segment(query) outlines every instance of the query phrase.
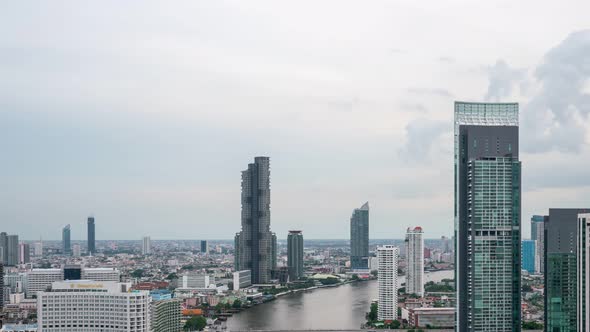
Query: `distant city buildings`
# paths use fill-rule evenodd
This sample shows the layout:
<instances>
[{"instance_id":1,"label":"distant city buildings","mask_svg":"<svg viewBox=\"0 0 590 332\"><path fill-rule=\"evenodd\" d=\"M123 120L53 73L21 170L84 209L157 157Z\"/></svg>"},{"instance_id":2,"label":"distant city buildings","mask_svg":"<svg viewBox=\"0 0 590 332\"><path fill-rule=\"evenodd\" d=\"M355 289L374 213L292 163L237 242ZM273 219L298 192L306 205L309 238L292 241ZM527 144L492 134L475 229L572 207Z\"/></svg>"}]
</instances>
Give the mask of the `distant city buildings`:
<instances>
[{"instance_id":1,"label":"distant city buildings","mask_svg":"<svg viewBox=\"0 0 590 332\"><path fill-rule=\"evenodd\" d=\"M198 289L209 288L210 285L215 284L215 277L207 274L199 273L188 273L183 275L179 281L181 282L180 288L187 289Z\"/></svg>"},{"instance_id":2,"label":"distant city buildings","mask_svg":"<svg viewBox=\"0 0 590 332\"><path fill-rule=\"evenodd\" d=\"M406 284L406 293L411 294L415 294L421 297L424 296L424 246L423 231L421 227L416 227L414 228L408 228L406 234L405 242L406 248L407 263Z\"/></svg>"},{"instance_id":3,"label":"distant city buildings","mask_svg":"<svg viewBox=\"0 0 590 332\"><path fill-rule=\"evenodd\" d=\"M276 255L273 259L276 248L270 228L270 164L268 157L255 157L255 162L248 165L248 169L242 172L242 185L241 202L242 206L241 219L241 232L237 233L235 239L235 260L235 270L238 271L247 269L251 271L252 284L265 284L270 282L272 266L276 264Z\"/></svg>"},{"instance_id":4,"label":"distant city buildings","mask_svg":"<svg viewBox=\"0 0 590 332\"><path fill-rule=\"evenodd\" d=\"M2 262L0 260L0 311L1 313L4 307L4 293L5 289L4 284L4 266Z\"/></svg>"},{"instance_id":5,"label":"distant city buildings","mask_svg":"<svg viewBox=\"0 0 590 332\"><path fill-rule=\"evenodd\" d=\"M378 307L378 320L385 321L392 321L397 319L397 279L398 259L399 253L398 248L392 245L388 245L377 248L377 256L379 261L378 278L378 296L379 300Z\"/></svg>"},{"instance_id":6,"label":"distant city buildings","mask_svg":"<svg viewBox=\"0 0 590 332\"><path fill-rule=\"evenodd\" d=\"M18 265L19 261L19 252L18 247L19 243L19 239L18 235L7 235L7 263L6 265L10 266L14 266Z\"/></svg>"},{"instance_id":7,"label":"distant city buildings","mask_svg":"<svg viewBox=\"0 0 590 332\"><path fill-rule=\"evenodd\" d=\"M544 228L545 222L548 218L548 216L534 215L531 219L531 240L536 240L536 249L535 268L535 272L539 274L544 274L544 249L545 239Z\"/></svg>"},{"instance_id":8,"label":"distant city buildings","mask_svg":"<svg viewBox=\"0 0 590 332\"><path fill-rule=\"evenodd\" d=\"M80 257L81 255L81 248L80 244L74 244L72 247L72 255L75 257Z\"/></svg>"},{"instance_id":9,"label":"distant city buildings","mask_svg":"<svg viewBox=\"0 0 590 332\"><path fill-rule=\"evenodd\" d=\"M20 243L18 249L19 247L18 253L19 251L19 264L26 264L30 262L30 245L26 243Z\"/></svg>"},{"instance_id":10,"label":"distant city buildings","mask_svg":"<svg viewBox=\"0 0 590 332\"><path fill-rule=\"evenodd\" d=\"M287 264L289 272L289 277L290 281L294 281L304 276L304 268L303 264L304 252L304 243L303 238L302 231L298 230L289 231L287 241Z\"/></svg>"},{"instance_id":11,"label":"distant city buildings","mask_svg":"<svg viewBox=\"0 0 590 332\"><path fill-rule=\"evenodd\" d=\"M578 244L581 234L578 233L579 225L579 215L590 213L590 209L549 209L549 215L544 224L545 228L545 289L546 302L545 311L545 331L582 331L578 325L578 309L582 310L583 308L578 308L578 266L584 259L578 256L581 252L582 256L585 251L579 251Z\"/></svg>"},{"instance_id":12,"label":"distant city buildings","mask_svg":"<svg viewBox=\"0 0 590 332\"><path fill-rule=\"evenodd\" d=\"M51 283L51 291L38 293L37 306L37 313L39 329L44 332L59 331L110 331L114 332L125 331L146 332L150 331L150 296L148 291L136 291L130 292L131 284L126 283L106 282L99 283L89 280L78 280L74 281L64 281Z\"/></svg>"},{"instance_id":13,"label":"distant city buildings","mask_svg":"<svg viewBox=\"0 0 590 332\"><path fill-rule=\"evenodd\" d=\"M144 236L142 240L142 255L150 255L151 253L151 240L149 236Z\"/></svg>"},{"instance_id":14,"label":"distant city buildings","mask_svg":"<svg viewBox=\"0 0 590 332\"><path fill-rule=\"evenodd\" d=\"M518 103L477 103L455 102L455 212L456 258L455 273L457 293L457 332L478 331L521 331L521 264L520 260L521 228L521 165L519 159L519 140Z\"/></svg>"},{"instance_id":15,"label":"distant city buildings","mask_svg":"<svg viewBox=\"0 0 590 332\"><path fill-rule=\"evenodd\" d=\"M351 269L355 270L360 269L364 270L368 269L369 249L369 204L367 202L359 208L354 210L350 220L351 244Z\"/></svg>"},{"instance_id":16,"label":"distant city buildings","mask_svg":"<svg viewBox=\"0 0 590 332\"><path fill-rule=\"evenodd\" d=\"M532 274L536 272L535 266L536 258L537 254L536 241L534 240L522 240L521 248L521 259L522 269Z\"/></svg>"},{"instance_id":17,"label":"distant city buildings","mask_svg":"<svg viewBox=\"0 0 590 332\"><path fill-rule=\"evenodd\" d=\"M34 247L34 255L37 257L42 257L43 255L43 242L41 241L37 241L39 242L35 242Z\"/></svg>"},{"instance_id":18,"label":"distant city buildings","mask_svg":"<svg viewBox=\"0 0 590 332\"><path fill-rule=\"evenodd\" d=\"M91 216L92 217L88 217L87 224L87 246L88 254L93 256L96 252L95 228L95 218Z\"/></svg>"},{"instance_id":19,"label":"distant city buildings","mask_svg":"<svg viewBox=\"0 0 590 332\"><path fill-rule=\"evenodd\" d=\"M200 251L205 254L209 252L209 250L208 241L204 240L203 239L200 243Z\"/></svg>"},{"instance_id":20,"label":"distant city buildings","mask_svg":"<svg viewBox=\"0 0 590 332\"><path fill-rule=\"evenodd\" d=\"M62 230L62 245L63 253L66 255L71 254L71 233L70 224L67 224Z\"/></svg>"},{"instance_id":21,"label":"distant city buildings","mask_svg":"<svg viewBox=\"0 0 590 332\"><path fill-rule=\"evenodd\" d=\"M25 294L28 299L35 295L40 291L45 291L53 282L67 280L76 280L80 279L85 280L92 280L98 282L105 282L109 281L116 282L120 282L120 270L113 268L82 268L76 265L68 265L63 268L35 269L26 272L26 277Z\"/></svg>"}]
</instances>

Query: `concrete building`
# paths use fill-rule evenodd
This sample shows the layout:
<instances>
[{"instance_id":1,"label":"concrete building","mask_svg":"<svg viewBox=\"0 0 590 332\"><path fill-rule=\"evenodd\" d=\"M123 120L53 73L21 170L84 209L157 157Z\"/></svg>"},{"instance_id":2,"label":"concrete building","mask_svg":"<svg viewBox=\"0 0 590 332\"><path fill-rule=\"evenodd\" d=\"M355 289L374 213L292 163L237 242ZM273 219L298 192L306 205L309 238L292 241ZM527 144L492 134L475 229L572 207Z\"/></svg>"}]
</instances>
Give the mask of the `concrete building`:
<instances>
[{"instance_id":1,"label":"concrete building","mask_svg":"<svg viewBox=\"0 0 590 332\"><path fill-rule=\"evenodd\" d=\"M96 253L96 249L95 228L95 219L93 216L89 216L87 220L87 250L89 255L92 255Z\"/></svg>"},{"instance_id":2,"label":"concrete building","mask_svg":"<svg viewBox=\"0 0 590 332\"><path fill-rule=\"evenodd\" d=\"M399 253L398 248L391 245L386 245L377 248L377 255L379 260L378 279L378 290L379 294L378 313L378 320L391 321L397 319L397 279L398 259Z\"/></svg>"},{"instance_id":3,"label":"concrete building","mask_svg":"<svg viewBox=\"0 0 590 332\"><path fill-rule=\"evenodd\" d=\"M7 263L6 265L10 266L14 266L18 265L19 261L19 249L18 251L19 240L18 235L7 235L7 241L6 239L7 248L6 246Z\"/></svg>"},{"instance_id":4,"label":"concrete building","mask_svg":"<svg viewBox=\"0 0 590 332\"><path fill-rule=\"evenodd\" d=\"M150 255L151 253L151 240L149 236L144 236L142 240L142 255Z\"/></svg>"},{"instance_id":5,"label":"concrete building","mask_svg":"<svg viewBox=\"0 0 590 332\"><path fill-rule=\"evenodd\" d=\"M30 262L30 245L26 243L20 243L18 248L19 258L18 260L19 264L26 264Z\"/></svg>"},{"instance_id":6,"label":"concrete building","mask_svg":"<svg viewBox=\"0 0 590 332\"><path fill-rule=\"evenodd\" d=\"M101 281L105 281L120 282L120 271L115 268L83 268L81 278L84 280Z\"/></svg>"},{"instance_id":7,"label":"concrete building","mask_svg":"<svg viewBox=\"0 0 590 332\"><path fill-rule=\"evenodd\" d=\"M27 278L26 297L30 298L36 295L41 291L45 291L53 282L60 281L64 280L64 274L63 269L34 269L27 272Z\"/></svg>"},{"instance_id":8,"label":"concrete building","mask_svg":"<svg viewBox=\"0 0 590 332\"><path fill-rule=\"evenodd\" d=\"M243 271L239 271L233 272L233 286L236 291L250 286L252 285L251 280L251 271L249 270L241 270Z\"/></svg>"},{"instance_id":9,"label":"concrete building","mask_svg":"<svg viewBox=\"0 0 590 332\"><path fill-rule=\"evenodd\" d=\"M578 309L577 316L577 331L582 331L586 332L590 331L590 213L578 214L578 227L577 232L578 236L577 267L577 288L578 300L577 305Z\"/></svg>"},{"instance_id":10,"label":"concrete building","mask_svg":"<svg viewBox=\"0 0 590 332\"><path fill-rule=\"evenodd\" d=\"M67 255L71 254L71 231L70 224L67 224L62 230L62 245L63 255Z\"/></svg>"},{"instance_id":11,"label":"concrete building","mask_svg":"<svg viewBox=\"0 0 590 332\"><path fill-rule=\"evenodd\" d=\"M544 274L544 259L545 239L544 228L545 222L549 216L535 215L531 219L531 240L535 240L536 242L535 273L540 274Z\"/></svg>"},{"instance_id":12,"label":"concrete building","mask_svg":"<svg viewBox=\"0 0 590 332\"><path fill-rule=\"evenodd\" d=\"M537 254L536 249L536 240L522 240L521 248L521 255L522 269L529 273L534 274L536 270L535 267L536 258Z\"/></svg>"},{"instance_id":13,"label":"concrete building","mask_svg":"<svg viewBox=\"0 0 590 332\"><path fill-rule=\"evenodd\" d=\"M270 163L268 157L256 157L255 162L248 165L248 169L242 172L242 185L241 202L242 206L241 217L241 231L235 237L236 257L235 267L237 271L248 269L252 271L252 284L266 284L270 282L272 266L277 257L273 258L273 237L270 228Z\"/></svg>"},{"instance_id":14,"label":"concrete building","mask_svg":"<svg viewBox=\"0 0 590 332\"><path fill-rule=\"evenodd\" d=\"M182 331L182 327L181 320L182 316L181 299L167 299L165 300L154 301L151 305L151 327L150 331L157 332L178 332Z\"/></svg>"},{"instance_id":15,"label":"concrete building","mask_svg":"<svg viewBox=\"0 0 590 332\"><path fill-rule=\"evenodd\" d=\"M455 322L455 308L438 308L424 307L422 308L415 308L409 310L409 324L414 327L419 328L425 328L429 327L444 328L453 329Z\"/></svg>"},{"instance_id":16,"label":"concrete building","mask_svg":"<svg viewBox=\"0 0 590 332\"><path fill-rule=\"evenodd\" d=\"M209 288L210 285L215 284L215 277L205 274L196 274L190 273L182 276L181 281L181 288L187 289L194 288L196 289L201 288Z\"/></svg>"},{"instance_id":17,"label":"concrete building","mask_svg":"<svg viewBox=\"0 0 590 332\"><path fill-rule=\"evenodd\" d=\"M406 286L406 293L411 294L415 294L421 297L424 296L424 246L423 231L421 227L407 228L405 241L407 261Z\"/></svg>"},{"instance_id":18,"label":"concrete building","mask_svg":"<svg viewBox=\"0 0 590 332\"><path fill-rule=\"evenodd\" d=\"M354 210L350 220L351 244L351 269L356 270L363 270L368 269L369 249L369 205L367 201L361 208Z\"/></svg>"},{"instance_id":19,"label":"concrete building","mask_svg":"<svg viewBox=\"0 0 590 332\"><path fill-rule=\"evenodd\" d=\"M289 232L287 240L287 262L289 277L290 281L294 281L304 276L304 268L303 264L304 252L304 242L303 238L302 231L298 230L293 230Z\"/></svg>"},{"instance_id":20,"label":"concrete building","mask_svg":"<svg viewBox=\"0 0 590 332\"><path fill-rule=\"evenodd\" d=\"M1 313L4 307L4 288L5 290L4 281L5 277L4 276L4 266L2 262L0 260L0 277L1 275L0 282L0 311Z\"/></svg>"},{"instance_id":21,"label":"concrete building","mask_svg":"<svg viewBox=\"0 0 590 332\"><path fill-rule=\"evenodd\" d=\"M457 332L478 331L492 331L496 332L521 331L521 264L520 260L521 230L521 164L519 160L518 103L477 103L455 102L455 216L456 262L455 267L457 298Z\"/></svg>"},{"instance_id":22,"label":"concrete building","mask_svg":"<svg viewBox=\"0 0 590 332\"><path fill-rule=\"evenodd\" d=\"M37 241L39 242L35 242L34 247L34 255L37 257L42 257L43 255L43 242L41 241Z\"/></svg>"},{"instance_id":23,"label":"concrete building","mask_svg":"<svg viewBox=\"0 0 590 332\"><path fill-rule=\"evenodd\" d=\"M74 244L72 247L72 255L75 257L80 257L81 255L81 248L80 244Z\"/></svg>"},{"instance_id":24,"label":"concrete building","mask_svg":"<svg viewBox=\"0 0 590 332\"><path fill-rule=\"evenodd\" d=\"M150 331L150 304L151 298L148 291L129 291L132 284L111 282L99 282L84 280L66 281L52 283L50 292L39 292L37 300L37 313L39 329L45 332L58 331L62 332L75 331L102 331L121 332L125 331L146 332Z\"/></svg>"},{"instance_id":25,"label":"concrete building","mask_svg":"<svg viewBox=\"0 0 590 332\"><path fill-rule=\"evenodd\" d=\"M209 241L203 240L200 242L201 252L202 253L206 254L209 253L209 247L208 242Z\"/></svg>"},{"instance_id":26,"label":"concrete building","mask_svg":"<svg viewBox=\"0 0 590 332\"><path fill-rule=\"evenodd\" d=\"M276 233L272 232L271 235L271 271L277 270L277 265L278 247L277 238Z\"/></svg>"},{"instance_id":27,"label":"concrete building","mask_svg":"<svg viewBox=\"0 0 590 332\"><path fill-rule=\"evenodd\" d=\"M7 265L8 263L8 236L6 232L1 232L0 235L0 262L4 264L2 265Z\"/></svg>"}]
</instances>

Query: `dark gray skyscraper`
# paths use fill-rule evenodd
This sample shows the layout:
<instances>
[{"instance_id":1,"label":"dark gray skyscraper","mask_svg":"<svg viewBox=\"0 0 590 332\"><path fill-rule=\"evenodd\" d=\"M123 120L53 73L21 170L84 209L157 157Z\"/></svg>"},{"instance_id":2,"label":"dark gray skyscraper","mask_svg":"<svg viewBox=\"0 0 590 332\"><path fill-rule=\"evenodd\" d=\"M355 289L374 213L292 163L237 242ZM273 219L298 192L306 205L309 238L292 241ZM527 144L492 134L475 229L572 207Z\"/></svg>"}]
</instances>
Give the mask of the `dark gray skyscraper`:
<instances>
[{"instance_id":1,"label":"dark gray skyscraper","mask_svg":"<svg viewBox=\"0 0 590 332\"><path fill-rule=\"evenodd\" d=\"M95 232L95 221L94 217L88 217L87 224L87 233L88 231L87 244L88 252L90 255L96 253Z\"/></svg>"},{"instance_id":2,"label":"dark gray skyscraper","mask_svg":"<svg viewBox=\"0 0 590 332\"><path fill-rule=\"evenodd\" d=\"M208 241L204 240L203 239L200 243L201 247L201 253L207 253L209 252Z\"/></svg>"},{"instance_id":3,"label":"dark gray skyscraper","mask_svg":"<svg viewBox=\"0 0 590 332\"><path fill-rule=\"evenodd\" d=\"M245 270L251 270L252 284L267 284L271 279L271 272L276 256L273 260L273 236L270 230L270 169L268 157L255 157L255 162L248 165L248 169L242 172L241 215L241 224L242 230L235 237L236 251L236 271Z\"/></svg>"},{"instance_id":4,"label":"dark gray skyscraper","mask_svg":"<svg viewBox=\"0 0 590 332\"><path fill-rule=\"evenodd\" d=\"M0 260L0 276L2 276L0 279L0 311L1 313L4 307L4 266L2 262Z\"/></svg>"},{"instance_id":5,"label":"dark gray skyscraper","mask_svg":"<svg viewBox=\"0 0 590 332\"><path fill-rule=\"evenodd\" d=\"M457 310L456 332L487 331L502 332L521 331L520 273L521 269L521 167L519 156L518 103L475 103L455 102L455 227Z\"/></svg>"},{"instance_id":6,"label":"dark gray skyscraper","mask_svg":"<svg viewBox=\"0 0 590 332\"><path fill-rule=\"evenodd\" d=\"M5 232L1 232L0 235L0 263L6 265L8 261L8 250L7 233Z\"/></svg>"},{"instance_id":7,"label":"dark gray skyscraper","mask_svg":"<svg viewBox=\"0 0 590 332\"><path fill-rule=\"evenodd\" d=\"M350 220L351 244L351 269L368 269L369 249L369 205L367 201L360 209L355 209Z\"/></svg>"},{"instance_id":8,"label":"dark gray skyscraper","mask_svg":"<svg viewBox=\"0 0 590 332\"><path fill-rule=\"evenodd\" d=\"M71 234L70 225L68 224L63 228L62 233L62 241L63 253L67 255L71 253Z\"/></svg>"},{"instance_id":9,"label":"dark gray skyscraper","mask_svg":"<svg viewBox=\"0 0 590 332\"><path fill-rule=\"evenodd\" d=\"M18 265L19 261L19 252L18 248L19 242L18 235L8 235L7 238L7 265L10 266L14 266Z\"/></svg>"},{"instance_id":10,"label":"dark gray skyscraper","mask_svg":"<svg viewBox=\"0 0 590 332\"><path fill-rule=\"evenodd\" d=\"M303 258L304 254L304 244L302 232L299 230L293 230L289 232L287 242L287 252L289 277L290 281L295 281L304 276Z\"/></svg>"}]
</instances>

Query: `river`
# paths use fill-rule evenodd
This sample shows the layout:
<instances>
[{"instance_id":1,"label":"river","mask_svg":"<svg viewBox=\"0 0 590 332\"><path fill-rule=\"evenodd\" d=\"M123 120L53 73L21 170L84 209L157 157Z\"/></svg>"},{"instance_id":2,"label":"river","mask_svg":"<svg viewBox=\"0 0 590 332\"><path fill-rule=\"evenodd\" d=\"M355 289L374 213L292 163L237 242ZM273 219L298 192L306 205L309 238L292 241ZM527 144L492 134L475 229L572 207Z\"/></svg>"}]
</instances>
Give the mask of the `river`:
<instances>
[{"instance_id":1,"label":"river","mask_svg":"<svg viewBox=\"0 0 590 332\"><path fill-rule=\"evenodd\" d=\"M369 310L370 302L378 297L377 280L353 283L336 287L311 290L282 296L273 301L258 305L237 314L228 320L227 325L228 330L280 330L295 329L299 330L318 329L358 329L365 320L365 313ZM432 281L436 282L446 278L453 278L454 271L438 271L425 274L425 282ZM405 277L400 277L400 283L404 281Z\"/></svg>"}]
</instances>

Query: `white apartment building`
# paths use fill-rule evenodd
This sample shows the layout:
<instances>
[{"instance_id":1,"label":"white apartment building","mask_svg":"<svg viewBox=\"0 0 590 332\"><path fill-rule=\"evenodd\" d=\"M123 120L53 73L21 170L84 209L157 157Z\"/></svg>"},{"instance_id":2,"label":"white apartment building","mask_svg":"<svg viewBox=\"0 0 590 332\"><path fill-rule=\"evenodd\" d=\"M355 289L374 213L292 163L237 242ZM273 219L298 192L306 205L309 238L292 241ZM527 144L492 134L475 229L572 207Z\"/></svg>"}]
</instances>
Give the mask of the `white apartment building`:
<instances>
[{"instance_id":1,"label":"white apartment building","mask_svg":"<svg viewBox=\"0 0 590 332\"><path fill-rule=\"evenodd\" d=\"M379 261L378 276L379 299L378 306L378 319L381 320L390 320L389 321L397 319L397 275L398 263L399 249L392 245L386 245L377 248L377 256Z\"/></svg>"},{"instance_id":2,"label":"white apartment building","mask_svg":"<svg viewBox=\"0 0 590 332\"><path fill-rule=\"evenodd\" d=\"M249 270L241 270L243 271L239 271L233 272L233 289L237 291L243 288L249 287L251 284L251 271Z\"/></svg>"},{"instance_id":3,"label":"white apartment building","mask_svg":"<svg viewBox=\"0 0 590 332\"><path fill-rule=\"evenodd\" d=\"M406 285L406 294L416 294L421 297L424 296L424 246L423 231L421 227L415 227L414 229L408 227L405 240L407 262Z\"/></svg>"},{"instance_id":4,"label":"white apartment building","mask_svg":"<svg viewBox=\"0 0 590 332\"><path fill-rule=\"evenodd\" d=\"M215 284L215 277L204 274L187 274L182 276L182 288L186 289L189 288L209 288L210 284Z\"/></svg>"},{"instance_id":5,"label":"white apartment building","mask_svg":"<svg viewBox=\"0 0 590 332\"><path fill-rule=\"evenodd\" d=\"M81 274L81 279L85 280L102 281L107 281L120 282L120 271L114 268L83 268Z\"/></svg>"},{"instance_id":6,"label":"white apartment building","mask_svg":"<svg viewBox=\"0 0 590 332\"><path fill-rule=\"evenodd\" d=\"M76 280L74 281L64 281L52 283L51 292L38 292L37 305L38 326L40 332L51 332L55 331L66 332L80 331L91 332L150 332L150 304L151 298L148 291L129 291L131 283L99 282L87 280Z\"/></svg>"},{"instance_id":7,"label":"white apartment building","mask_svg":"<svg viewBox=\"0 0 590 332\"><path fill-rule=\"evenodd\" d=\"M142 255L147 255L151 254L151 240L149 236L144 236L142 240Z\"/></svg>"},{"instance_id":8,"label":"white apartment building","mask_svg":"<svg viewBox=\"0 0 590 332\"><path fill-rule=\"evenodd\" d=\"M63 280L64 276L63 269L33 269L27 273L26 280L26 297L29 298L37 294L37 292L44 291L54 282Z\"/></svg>"},{"instance_id":9,"label":"white apartment building","mask_svg":"<svg viewBox=\"0 0 590 332\"><path fill-rule=\"evenodd\" d=\"M151 331L156 332L180 332L182 329L181 318L182 320L182 306L181 308L182 299L170 299L151 302Z\"/></svg>"}]
</instances>

